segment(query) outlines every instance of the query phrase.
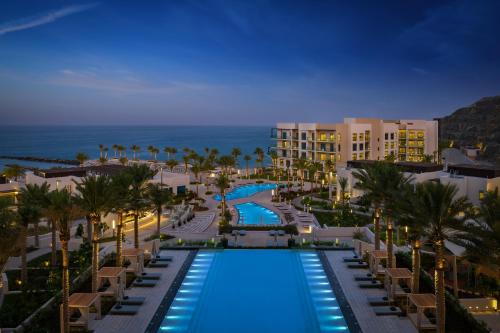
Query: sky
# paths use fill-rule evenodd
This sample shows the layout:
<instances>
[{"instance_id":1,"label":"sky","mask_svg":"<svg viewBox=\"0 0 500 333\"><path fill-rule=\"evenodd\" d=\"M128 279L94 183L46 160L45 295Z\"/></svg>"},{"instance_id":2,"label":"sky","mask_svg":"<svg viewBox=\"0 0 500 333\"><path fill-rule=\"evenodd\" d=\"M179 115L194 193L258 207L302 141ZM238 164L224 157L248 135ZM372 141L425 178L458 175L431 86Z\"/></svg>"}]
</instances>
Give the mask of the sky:
<instances>
[{"instance_id":1,"label":"sky","mask_svg":"<svg viewBox=\"0 0 500 333\"><path fill-rule=\"evenodd\" d=\"M393 119L429 119L446 115L483 97L500 94L500 19L500 1L494 0L323 1L208 0L144 1L23 1L0 1L0 123L6 125L271 125L277 122L339 122L345 117L379 117Z\"/></svg>"}]
</instances>

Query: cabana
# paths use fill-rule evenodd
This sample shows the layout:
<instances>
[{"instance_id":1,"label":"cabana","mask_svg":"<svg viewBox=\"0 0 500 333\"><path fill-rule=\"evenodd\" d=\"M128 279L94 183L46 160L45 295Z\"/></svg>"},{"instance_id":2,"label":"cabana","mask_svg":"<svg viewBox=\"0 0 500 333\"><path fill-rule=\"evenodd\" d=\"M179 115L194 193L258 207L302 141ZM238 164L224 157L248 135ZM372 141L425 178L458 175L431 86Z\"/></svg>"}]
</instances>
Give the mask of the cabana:
<instances>
[{"instance_id":1,"label":"cabana","mask_svg":"<svg viewBox=\"0 0 500 333\"><path fill-rule=\"evenodd\" d=\"M122 254L124 260L129 260L130 264L127 269L127 272L133 272L137 275L141 275L143 273L144 267L144 250L139 248L140 249L133 248L123 249Z\"/></svg>"},{"instance_id":2,"label":"cabana","mask_svg":"<svg viewBox=\"0 0 500 333\"><path fill-rule=\"evenodd\" d=\"M412 279L412 275L411 271L406 268L387 268L386 271L384 283L389 298L392 299L402 298L406 299L407 294L410 292L409 287L411 284Z\"/></svg>"},{"instance_id":3,"label":"cabana","mask_svg":"<svg viewBox=\"0 0 500 333\"><path fill-rule=\"evenodd\" d=\"M387 262L388 256L388 255L387 251L383 250L374 250L369 253L369 269L372 274L377 275L384 275L385 273L385 269L382 265L383 261ZM393 260L395 263L395 256L393 256Z\"/></svg>"},{"instance_id":4,"label":"cabana","mask_svg":"<svg viewBox=\"0 0 500 333\"><path fill-rule=\"evenodd\" d=\"M99 270L98 275L98 285L101 289L109 282L109 287L98 292L104 296L114 296L117 300L121 300L123 298L126 281L126 270L121 267L104 267Z\"/></svg>"},{"instance_id":5,"label":"cabana","mask_svg":"<svg viewBox=\"0 0 500 333\"><path fill-rule=\"evenodd\" d=\"M95 319L101 319L101 302L99 293L73 293L69 298L70 328L71 326L78 327L82 327L86 330L88 330L88 326L90 319L90 308L93 306L96 310L96 314ZM62 313L63 309L62 310L62 303L60 309L61 316L60 314L61 321L60 325L63 327L62 319L63 317Z\"/></svg>"},{"instance_id":6,"label":"cabana","mask_svg":"<svg viewBox=\"0 0 500 333\"><path fill-rule=\"evenodd\" d=\"M430 320L428 316L431 312L435 319L436 305L436 300L434 294L410 294L408 297L408 310L407 315L419 332L426 330L436 330L436 325Z\"/></svg>"}]
</instances>

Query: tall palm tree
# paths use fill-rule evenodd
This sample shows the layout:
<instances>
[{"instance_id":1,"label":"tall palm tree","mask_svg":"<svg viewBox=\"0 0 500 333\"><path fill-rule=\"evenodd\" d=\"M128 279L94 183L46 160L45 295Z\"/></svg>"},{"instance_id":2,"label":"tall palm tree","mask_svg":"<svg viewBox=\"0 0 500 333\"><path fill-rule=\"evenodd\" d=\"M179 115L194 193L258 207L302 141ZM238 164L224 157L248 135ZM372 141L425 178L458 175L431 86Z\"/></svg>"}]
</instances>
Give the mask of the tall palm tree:
<instances>
[{"instance_id":1,"label":"tall palm tree","mask_svg":"<svg viewBox=\"0 0 500 333\"><path fill-rule=\"evenodd\" d=\"M133 159L134 161L137 160L137 155L140 151L141 150L140 146L133 144L130 148L133 152Z\"/></svg>"},{"instance_id":2,"label":"tall palm tree","mask_svg":"<svg viewBox=\"0 0 500 333\"><path fill-rule=\"evenodd\" d=\"M349 180L345 177L339 177L338 180L339 187L338 191L340 192L340 197L341 205L344 206L345 204L346 199L347 195L346 196L348 181Z\"/></svg>"},{"instance_id":3,"label":"tall palm tree","mask_svg":"<svg viewBox=\"0 0 500 333\"><path fill-rule=\"evenodd\" d=\"M174 158L176 153L177 153L177 149L174 147L166 147L165 146L164 151L167 155L167 159L168 161L171 157L171 155L174 155Z\"/></svg>"},{"instance_id":4,"label":"tall palm tree","mask_svg":"<svg viewBox=\"0 0 500 333\"><path fill-rule=\"evenodd\" d=\"M114 150L114 158L117 158L118 145L117 144L113 144L112 147L113 152Z\"/></svg>"},{"instance_id":5,"label":"tall palm tree","mask_svg":"<svg viewBox=\"0 0 500 333\"><path fill-rule=\"evenodd\" d=\"M34 184L26 184L25 188L21 189L21 194L24 198L25 204L27 201L31 205L36 206L40 210L43 208L45 201L46 194L49 192L49 186L45 181L42 185ZM38 231L39 219L37 219L30 222L33 224L35 243L34 241L35 248L40 246L39 241L39 233Z\"/></svg>"},{"instance_id":6,"label":"tall palm tree","mask_svg":"<svg viewBox=\"0 0 500 333\"><path fill-rule=\"evenodd\" d=\"M444 256L444 244L446 239L451 239L455 236L453 230L461 229L465 221L470 215L465 213L469 211L471 207L466 197L460 197L456 198L457 188L452 184L445 185L435 182L427 182L416 185L417 196L419 201L418 206L427 208L421 212L425 214L425 219L428 223L428 227L426 230L426 236L434 244L435 256L435 275L434 279L435 285L436 301L437 333L445 333L445 287L444 272L446 266Z\"/></svg>"},{"instance_id":7,"label":"tall palm tree","mask_svg":"<svg viewBox=\"0 0 500 333\"><path fill-rule=\"evenodd\" d=\"M92 224L92 292L97 292L98 282L98 277L97 277L99 261L99 243L101 220L103 214L107 214L110 207L112 196L110 178L106 176L87 176L80 182L75 182L78 195L76 201L85 214L90 220Z\"/></svg>"},{"instance_id":8,"label":"tall palm tree","mask_svg":"<svg viewBox=\"0 0 500 333\"><path fill-rule=\"evenodd\" d=\"M375 235L374 245L376 250L380 250L380 219L382 211L383 198L381 194L384 190L383 186L385 185L380 182L380 171L383 166L382 162L378 162L373 165L364 169L354 171L353 176L357 181L354 187L363 191L365 196L370 203L374 211L373 217L374 227L374 237Z\"/></svg>"},{"instance_id":9,"label":"tall palm tree","mask_svg":"<svg viewBox=\"0 0 500 333\"><path fill-rule=\"evenodd\" d=\"M481 200L479 209L473 223L467 223L464 228L460 244L464 246L466 250L465 255L470 262L488 267L492 270L500 273L500 197L497 187L495 190L486 192Z\"/></svg>"},{"instance_id":10,"label":"tall palm tree","mask_svg":"<svg viewBox=\"0 0 500 333\"><path fill-rule=\"evenodd\" d=\"M84 166L83 165L89 158L90 157L86 154L82 152L78 152L76 155L76 159L80 164L80 166Z\"/></svg>"},{"instance_id":11,"label":"tall palm tree","mask_svg":"<svg viewBox=\"0 0 500 333\"><path fill-rule=\"evenodd\" d=\"M274 150L273 150L269 153L269 157L271 158L273 170L273 176L276 177L276 173L278 165L278 155L276 151Z\"/></svg>"},{"instance_id":12,"label":"tall palm tree","mask_svg":"<svg viewBox=\"0 0 500 333\"><path fill-rule=\"evenodd\" d=\"M61 245L62 259L62 324L63 332L69 332L69 297L70 287L69 264L69 250L68 246L71 236L70 229L73 219L77 217L81 214L81 211L74 201L69 192L65 189L61 190L56 190L51 192L46 196L49 203L46 209L46 214L51 217L53 223L57 225L57 229L59 232L59 237Z\"/></svg>"},{"instance_id":13,"label":"tall palm tree","mask_svg":"<svg viewBox=\"0 0 500 333\"><path fill-rule=\"evenodd\" d=\"M173 168L174 168L179 164L177 160L173 159L171 159L166 162L167 167L170 169L170 172L173 172Z\"/></svg>"},{"instance_id":14,"label":"tall palm tree","mask_svg":"<svg viewBox=\"0 0 500 333\"><path fill-rule=\"evenodd\" d=\"M126 171L130 175L131 179L131 183L129 195L129 207L132 212L133 210L134 220L134 247L139 249L139 216L142 211L148 207L148 199L146 193L147 186L147 181L153 177L154 175L153 171L146 165L134 165Z\"/></svg>"},{"instance_id":15,"label":"tall palm tree","mask_svg":"<svg viewBox=\"0 0 500 333\"><path fill-rule=\"evenodd\" d=\"M103 153L105 146L103 144L99 144L99 154L100 152L99 157L102 158L103 158Z\"/></svg>"},{"instance_id":16,"label":"tall palm tree","mask_svg":"<svg viewBox=\"0 0 500 333\"><path fill-rule=\"evenodd\" d=\"M14 202L10 198L4 197L0 197L0 267L0 271L3 271L3 267L15 248L17 243L18 243L21 229L18 223L16 223L16 214L13 209Z\"/></svg>"},{"instance_id":17,"label":"tall palm tree","mask_svg":"<svg viewBox=\"0 0 500 333\"><path fill-rule=\"evenodd\" d=\"M229 155L223 155L217 160L217 164L222 168L222 172L226 174L227 175L229 174L231 169L235 166L235 160L233 156Z\"/></svg>"},{"instance_id":18,"label":"tall palm tree","mask_svg":"<svg viewBox=\"0 0 500 333\"><path fill-rule=\"evenodd\" d=\"M18 204L17 213L19 217L19 221L21 230L20 238L21 244L20 243L21 261L21 280L25 285L28 277L27 266L27 232L29 225L40 219L42 215L41 213L41 209L37 202L33 200L33 198L27 189L23 188L19 197Z\"/></svg>"},{"instance_id":19,"label":"tall palm tree","mask_svg":"<svg viewBox=\"0 0 500 333\"><path fill-rule=\"evenodd\" d=\"M307 162L306 158L302 157L299 158L294 160L293 165L294 168L298 170L300 177L301 182L300 183L301 188L301 192L303 192L304 182L305 170L307 167L308 162Z\"/></svg>"},{"instance_id":20,"label":"tall palm tree","mask_svg":"<svg viewBox=\"0 0 500 333\"><path fill-rule=\"evenodd\" d=\"M111 199L111 210L117 215L116 234L116 267L122 267L123 263L122 251L123 231L123 217L129 207L129 203L128 203L131 184L132 182L131 176L126 172L122 172L114 175L111 179L112 196Z\"/></svg>"},{"instance_id":21,"label":"tall palm tree","mask_svg":"<svg viewBox=\"0 0 500 333\"><path fill-rule=\"evenodd\" d=\"M250 162L252 158L251 156L247 154L246 156L245 154L243 158L245 162L246 174L247 179L249 176L249 162Z\"/></svg>"},{"instance_id":22,"label":"tall palm tree","mask_svg":"<svg viewBox=\"0 0 500 333\"><path fill-rule=\"evenodd\" d=\"M122 145L118 145L117 148L117 150L119 154L119 158L122 158L122 156L124 153L126 148Z\"/></svg>"},{"instance_id":23,"label":"tall palm tree","mask_svg":"<svg viewBox=\"0 0 500 333\"><path fill-rule=\"evenodd\" d=\"M259 168L259 172L262 172L264 157L265 157L263 149L259 147L258 147L254 150L254 154L256 155L255 161Z\"/></svg>"},{"instance_id":24,"label":"tall palm tree","mask_svg":"<svg viewBox=\"0 0 500 333\"><path fill-rule=\"evenodd\" d=\"M147 194L149 201L156 211L157 213L157 232L158 237L160 236L161 220L161 215L163 210L163 206L164 206L170 202L172 196L172 192L168 188L164 188L157 184L148 184Z\"/></svg>"},{"instance_id":25,"label":"tall palm tree","mask_svg":"<svg viewBox=\"0 0 500 333\"><path fill-rule=\"evenodd\" d=\"M308 163L307 167L310 177L312 177L312 184L314 184L313 188L317 186L318 181L319 177L319 173L322 169L323 167L321 163L316 161L312 161Z\"/></svg>"},{"instance_id":26,"label":"tall palm tree","mask_svg":"<svg viewBox=\"0 0 500 333\"><path fill-rule=\"evenodd\" d=\"M228 177L223 173L222 173L216 178L215 183L216 187L220 190L219 191L221 198L221 215L223 220L225 220L226 204L225 193L226 189L230 186L230 181Z\"/></svg>"},{"instance_id":27,"label":"tall palm tree","mask_svg":"<svg viewBox=\"0 0 500 333\"><path fill-rule=\"evenodd\" d=\"M242 153L240 148L236 147L233 147L231 151L231 156L234 158L235 164L236 167L238 164L238 158Z\"/></svg>"},{"instance_id":28,"label":"tall palm tree","mask_svg":"<svg viewBox=\"0 0 500 333\"><path fill-rule=\"evenodd\" d=\"M182 158L184 165L185 169L185 173L187 174L189 170L188 166L191 159L190 154L191 153L184 155Z\"/></svg>"},{"instance_id":29,"label":"tall palm tree","mask_svg":"<svg viewBox=\"0 0 500 333\"><path fill-rule=\"evenodd\" d=\"M204 161L205 161L204 157L200 156L193 156L193 159L191 171L192 171L195 177L196 187L196 195L199 196L199 183L201 183L201 174L204 170Z\"/></svg>"}]
</instances>

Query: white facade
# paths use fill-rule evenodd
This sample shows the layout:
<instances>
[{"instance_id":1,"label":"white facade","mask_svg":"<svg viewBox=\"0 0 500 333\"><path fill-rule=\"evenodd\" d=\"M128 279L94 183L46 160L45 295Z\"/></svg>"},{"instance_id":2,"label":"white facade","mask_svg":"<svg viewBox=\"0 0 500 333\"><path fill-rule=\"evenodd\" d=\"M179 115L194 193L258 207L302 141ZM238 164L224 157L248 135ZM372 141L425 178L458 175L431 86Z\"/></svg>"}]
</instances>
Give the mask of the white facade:
<instances>
[{"instance_id":1,"label":"white facade","mask_svg":"<svg viewBox=\"0 0 500 333\"><path fill-rule=\"evenodd\" d=\"M164 170L157 173L152 180L148 181L151 183L162 184L171 188L173 193L177 194L186 190L190 183L190 175L182 173L177 173L169 172Z\"/></svg>"}]
</instances>

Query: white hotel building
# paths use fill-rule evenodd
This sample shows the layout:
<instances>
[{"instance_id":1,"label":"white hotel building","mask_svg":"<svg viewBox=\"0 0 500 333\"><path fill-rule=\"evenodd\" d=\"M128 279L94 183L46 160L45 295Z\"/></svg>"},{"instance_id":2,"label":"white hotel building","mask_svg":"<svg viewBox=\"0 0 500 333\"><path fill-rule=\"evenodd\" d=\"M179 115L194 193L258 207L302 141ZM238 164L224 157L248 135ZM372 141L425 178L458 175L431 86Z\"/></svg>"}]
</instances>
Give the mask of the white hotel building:
<instances>
[{"instance_id":1,"label":"white hotel building","mask_svg":"<svg viewBox=\"0 0 500 333\"><path fill-rule=\"evenodd\" d=\"M433 155L438 149L438 122L423 120L388 120L372 118L345 118L343 123L332 124L318 123L278 123L271 133L276 142L275 148L278 155L278 167L287 168L293 164L293 160L303 156L308 160L323 162L329 159L340 165L344 165L350 160L382 160L393 153L397 161L406 161L417 162L422 161L424 155Z\"/></svg>"}]
</instances>

